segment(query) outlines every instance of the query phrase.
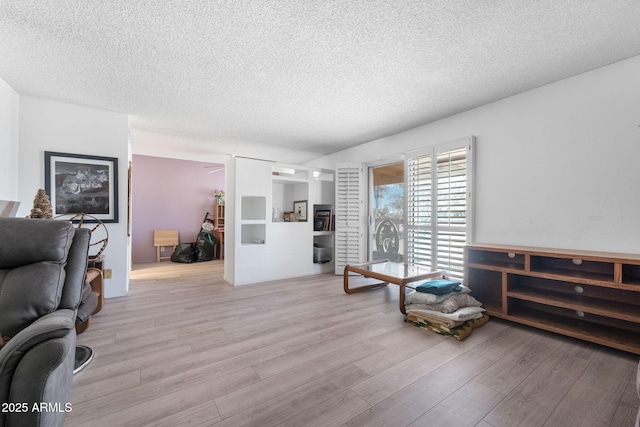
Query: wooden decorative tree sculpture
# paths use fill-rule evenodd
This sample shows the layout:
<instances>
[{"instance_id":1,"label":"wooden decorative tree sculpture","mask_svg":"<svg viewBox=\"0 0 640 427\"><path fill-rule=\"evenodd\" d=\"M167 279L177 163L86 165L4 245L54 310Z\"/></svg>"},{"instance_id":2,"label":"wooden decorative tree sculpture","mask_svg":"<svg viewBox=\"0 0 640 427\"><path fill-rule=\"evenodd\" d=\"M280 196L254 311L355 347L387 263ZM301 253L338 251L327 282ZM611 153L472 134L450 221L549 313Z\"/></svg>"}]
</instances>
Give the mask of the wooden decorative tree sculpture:
<instances>
[{"instance_id":1,"label":"wooden decorative tree sculpture","mask_svg":"<svg viewBox=\"0 0 640 427\"><path fill-rule=\"evenodd\" d=\"M34 204L30 214L28 218L34 218L53 219L52 206L49 198L44 189L39 189L34 199Z\"/></svg>"}]
</instances>

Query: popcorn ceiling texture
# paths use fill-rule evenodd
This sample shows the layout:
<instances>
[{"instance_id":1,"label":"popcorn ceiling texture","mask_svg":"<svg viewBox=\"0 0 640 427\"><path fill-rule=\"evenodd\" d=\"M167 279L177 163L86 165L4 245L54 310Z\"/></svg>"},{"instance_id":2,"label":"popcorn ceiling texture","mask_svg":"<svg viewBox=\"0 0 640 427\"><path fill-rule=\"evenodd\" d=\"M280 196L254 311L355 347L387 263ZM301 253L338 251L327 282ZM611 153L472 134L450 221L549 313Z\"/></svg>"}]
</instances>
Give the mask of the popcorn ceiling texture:
<instances>
[{"instance_id":1,"label":"popcorn ceiling texture","mask_svg":"<svg viewBox=\"0 0 640 427\"><path fill-rule=\"evenodd\" d=\"M127 0L3 0L0 4L0 76L19 93L130 114L133 153L161 155L178 147L210 161L231 154L298 163L425 124L502 98L640 54L640 0L404 0L195 0L175 1Z\"/></svg>"}]
</instances>

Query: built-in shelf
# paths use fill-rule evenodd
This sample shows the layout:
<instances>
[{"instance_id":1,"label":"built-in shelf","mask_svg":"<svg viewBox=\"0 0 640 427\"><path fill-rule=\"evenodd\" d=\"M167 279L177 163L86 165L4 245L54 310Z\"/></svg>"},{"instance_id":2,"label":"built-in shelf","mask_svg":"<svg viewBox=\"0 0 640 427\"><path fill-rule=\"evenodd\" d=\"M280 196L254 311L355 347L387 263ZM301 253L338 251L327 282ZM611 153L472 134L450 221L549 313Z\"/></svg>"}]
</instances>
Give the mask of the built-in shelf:
<instances>
[{"instance_id":1,"label":"built-in shelf","mask_svg":"<svg viewBox=\"0 0 640 427\"><path fill-rule=\"evenodd\" d=\"M292 277L305 276L333 271L333 233L329 231L314 232L314 206L323 206L330 210L335 198L333 172L304 166L285 165L263 160L235 157L229 161L229 172L233 174L233 183L227 190L227 204L225 238L227 239L225 257L225 279L234 286ZM306 214L302 219L293 214L289 221L284 221L284 212L298 211L297 207L303 210L306 205ZM318 262L314 262L314 253L319 252Z\"/></svg>"},{"instance_id":2,"label":"built-in shelf","mask_svg":"<svg viewBox=\"0 0 640 427\"><path fill-rule=\"evenodd\" d=\"M241 245L261 245L266 243L266 197L258 196L241 196L241 212L240 241Z\"/></svg>"},{"instance_id":3,"label":"built-in shelf","mask_svg":"<svg viewBox=\"0 0 640 427\"><path fill-rule=\"evenodd\" d=\"M266 244L266 224L241 224L241 244L245 245L258 244Z\"/></svg>"},{"instance_id":4,"label":"built-in shelf","mask_svg":"<svg viewBox=\"0 0 640 427\"><path fill-rule=\"evenodd\" d=\"M258 196L241 196L241 220L244 221L255 220L262 221L266 220L266 197Z\"/></svg>"},{"instance_id":5,"label":"built-in shelf","mask_svg":"<svg viewBox=\"0 0 640 427\"><path fill-rule=\"evenodd\" d=\"M314 224L313 241L314 246L313 251L313 262L319 264L325 264L333 262L334 234L334 212L332 204L314 204L312 208L312 216L311 220Z\"/></svg>"},{"instance_id":6,"label":"built-in shelf","mask_svg":"<svg viewBox=\"0 0 640 427\"><path fill-rule=\"evenodd\" d=\"M293 212L294 208L294 203L300 201L306 201L307 210L306 215L307 220L309 220L309 170L293 166L284 166L274 165L272 169L272 222L290 222L296 218L289 216L285 217L289 212Z\"/></svg>"}]
</instances>

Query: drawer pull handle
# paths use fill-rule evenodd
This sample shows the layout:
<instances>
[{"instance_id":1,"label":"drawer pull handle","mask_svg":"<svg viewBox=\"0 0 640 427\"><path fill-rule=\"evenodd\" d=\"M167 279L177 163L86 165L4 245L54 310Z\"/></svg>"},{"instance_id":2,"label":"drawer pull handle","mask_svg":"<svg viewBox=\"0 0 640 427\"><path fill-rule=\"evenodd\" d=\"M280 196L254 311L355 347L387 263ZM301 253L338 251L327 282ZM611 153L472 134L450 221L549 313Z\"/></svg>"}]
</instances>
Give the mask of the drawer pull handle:
<instances>
[{"instance_id":1,"label":"drawer pull handle","mask_svg":"<svg viewBox=\"0 0 640 427\"><path fill-rule=\"evenodd\" d=\"M508 257L511 258L515 258L516 254L514 253L508 253Z\"/></svg>"},{"instance_id":2,"label":"drawer pull handle","mask_svg":"<svg viewBox=\"0 0 640 427\"><path fill-rule=\"evenodd\" d=\"M573 259L572 262L576 265L580 265L582 264L582 260L580 259Z\"/></svg>"},{"instance_id":3,"label":"drawer pull handle","mask_svg":"<svg viewBox=\"0 0 640 427\"><path fill-rule=\"evenodd\" d=\"M575 310L575 313L578 317L583 318L585 315L586 314L582 311L577 310L576 312Z\"/></svg>"},{"instance_id":4,"label":"drawer pull handle","mask_svg":"<svg viewBox=\"0 0 640 427\"><path fill-rule=\"evenodd\" d=\"M582 294L584 291L583 287L579 286L575 286L574 289L575 292L579 294Z\"/></svg>"}]
</instances>

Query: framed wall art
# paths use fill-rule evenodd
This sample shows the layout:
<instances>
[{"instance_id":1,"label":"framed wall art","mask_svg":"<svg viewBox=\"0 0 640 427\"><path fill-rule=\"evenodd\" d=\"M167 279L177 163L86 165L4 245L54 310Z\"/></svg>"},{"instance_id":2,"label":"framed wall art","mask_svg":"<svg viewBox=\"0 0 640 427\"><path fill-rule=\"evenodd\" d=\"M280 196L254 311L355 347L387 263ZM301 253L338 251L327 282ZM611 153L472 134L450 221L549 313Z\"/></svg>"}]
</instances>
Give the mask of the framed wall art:
<instances>
[{"instance_id":1,"label":"framed wall art","mask_svg":"<svg viewBox=\"0 0 640 427\"><path fill-rule=\"evenodd\" d=\"M298 221L307 221L307 200L303 200L305 201L294 201L294 210L295 220Z\"/></svg>"},{"instance_id":2,"label":"framed wall art","mask_svg":"<svg viewBox=\"0 0 640 427\"><path fill-rule=\"evenodd\" d=\"M84 213L92 216L103 222L118 223L118 158L51 152L45 151L45 190L50 198L54 217L63 214Z\"/></svg>"}]
</instances>

